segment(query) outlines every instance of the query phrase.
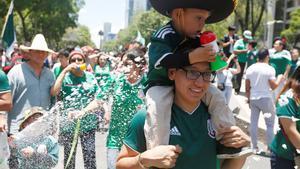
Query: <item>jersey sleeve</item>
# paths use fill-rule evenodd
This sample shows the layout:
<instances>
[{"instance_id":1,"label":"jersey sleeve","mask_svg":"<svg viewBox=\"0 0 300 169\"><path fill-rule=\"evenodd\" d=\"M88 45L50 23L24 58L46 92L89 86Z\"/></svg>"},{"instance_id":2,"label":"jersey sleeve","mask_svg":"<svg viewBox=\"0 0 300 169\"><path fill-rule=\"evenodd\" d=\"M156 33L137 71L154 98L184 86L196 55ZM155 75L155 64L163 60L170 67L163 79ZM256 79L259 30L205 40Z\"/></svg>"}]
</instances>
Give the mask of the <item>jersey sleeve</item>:
<instances>
[{"instance_id":1,"label":"jersey sleeve","mask_svg":"<svg viewBox=\"0 0 300 169\"><path fill-rule=\"evenodd\" d=\"M276 109L277 116L280 118L288 118L292 119L294 118L298 118L297 115L297 107L295 102L292 98L292 92L290 91L286 91L288 92L280 96L279 100L278 98L278 103Z\"/></svg>"},{"instance_id":2,"label":"jersey sleeve","mask_svg":"<svg viewBox=\"0 0 300 169\"><path fill-rule=\"evenodd\" d=\"M126 135L123 142L124 142L125 145L129 147L133 150L138 152L142 152L146 151L146 144L144 132L144 126L146 115L146 110L140 110L133 118L130 124Z\"/></svg>"},{"instance_id":3,"label":"jersey sleeve","mask_svg":"<svg viewBox=\"0 0 300 169\"><path fill-rule=\"evenodd\" d=\"M5 73L1 70L0 71L0 93L5 93L10 91L10 88L8 79Z\"/></svg>"}]
</instances>

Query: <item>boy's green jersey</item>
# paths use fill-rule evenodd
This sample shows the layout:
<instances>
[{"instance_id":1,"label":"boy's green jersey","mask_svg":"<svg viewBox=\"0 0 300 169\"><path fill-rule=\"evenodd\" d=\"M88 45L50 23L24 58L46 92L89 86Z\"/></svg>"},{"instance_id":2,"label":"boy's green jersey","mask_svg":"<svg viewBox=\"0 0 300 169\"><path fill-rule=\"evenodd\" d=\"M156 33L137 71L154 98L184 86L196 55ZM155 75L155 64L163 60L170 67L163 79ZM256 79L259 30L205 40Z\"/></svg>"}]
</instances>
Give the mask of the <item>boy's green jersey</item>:
<instances>
[{"instance_id":1,"label":"boy's green jersey","mask_svg":"<svg viewBox=\"0 0 300 169\"><path fill-rule=\"evenodd\" d=\"M151 38L151 44L149 48L149 71L147 77L148 79L146 83L146 88L150 88L151 86L155 86L159 85L164 86L168 86L172 84L172 81L170 81L167 75L167 69L163 67L161 67L160 63L167 55L171 54L175 51L177 46L185 41L185 37L181 35L177 32L173 26L171 21L157 31L155 32Z\"/></svg>"}]
</instances>

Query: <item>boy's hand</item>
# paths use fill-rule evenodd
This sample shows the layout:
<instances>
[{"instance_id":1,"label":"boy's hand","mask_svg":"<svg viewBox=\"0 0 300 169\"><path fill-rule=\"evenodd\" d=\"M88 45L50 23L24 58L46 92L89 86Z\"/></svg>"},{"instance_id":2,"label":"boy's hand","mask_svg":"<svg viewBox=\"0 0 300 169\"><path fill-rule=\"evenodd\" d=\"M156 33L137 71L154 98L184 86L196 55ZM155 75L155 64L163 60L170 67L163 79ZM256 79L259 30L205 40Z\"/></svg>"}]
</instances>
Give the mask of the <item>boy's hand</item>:
<instances>
[{"instance_id":1,"label":"boy's hand","mask_svg":"<svg viewBox=\"0 0 300 169\"><path fill-rule=\"evenodd\" d=\"M32 156L35 151L34 150L32 147L28 146L28 147L22 149L21 152L24 157L29 158Z\"/></svg>"},{"instance_id":2,"label":"boy's hand","mask_svg":"<svg viewBox=\"0 0 300 169\"><path fill-rule=\"evenodd\" d=\"M206 46L204 47L199 47L195 49L189 53L189 58L190 64L192 64L200 62L214 62L215 60L216 52L213 48L212 46Z\"/></svg>"}]
</instances>

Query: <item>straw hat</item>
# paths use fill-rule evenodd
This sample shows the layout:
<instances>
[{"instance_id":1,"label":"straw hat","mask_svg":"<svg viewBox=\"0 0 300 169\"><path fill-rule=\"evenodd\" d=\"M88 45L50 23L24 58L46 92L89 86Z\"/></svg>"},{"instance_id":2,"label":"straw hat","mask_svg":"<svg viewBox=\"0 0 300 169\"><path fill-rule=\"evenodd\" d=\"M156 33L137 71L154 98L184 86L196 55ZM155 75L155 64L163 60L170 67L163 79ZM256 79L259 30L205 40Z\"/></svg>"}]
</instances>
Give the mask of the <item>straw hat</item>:
<instances>
[{"instance_id":1,"label":"straw hat","mask_svg":"<svg viewBox=\"0 0 300 169\"><path fill-rule=\"evenodd\" d=\"M206 23L213 23L218 22L228 17L233 11L237 5L238 1L239 0L150 0L150 2L152 6L155 10L163 15L170 17L170 12L175 9L178 8L191 8L202 9L210 11L211 15L207 18Z\"/></svg>"},{"instance_id":2,"label":"straw hat","mask_svg":"<svg viewBox=\"0 0 300 169\"><path fill-rule=\"evenodd\" d=\"M41 34L37 34L33 39L30 47L22 45L20 47L21 50L26 51L32 50L43 51L51 53L54 53L54 51L48 48L47 42L46 41L43 35Z\"/></svg>"},{"instance_id":3,"label":"straw hat","mask_svg":"<svg viewBox=\"0 0 300 169\"><path fill-rule=\"evenodd\" d=\"M45 114L45 110L41 107L36 106L32 107L24 111L24 118L21 122L19 126L20 128L23 127L24 123L31 117L36 114L40 114L43 115Z\"/></svg>"}]
</instances>

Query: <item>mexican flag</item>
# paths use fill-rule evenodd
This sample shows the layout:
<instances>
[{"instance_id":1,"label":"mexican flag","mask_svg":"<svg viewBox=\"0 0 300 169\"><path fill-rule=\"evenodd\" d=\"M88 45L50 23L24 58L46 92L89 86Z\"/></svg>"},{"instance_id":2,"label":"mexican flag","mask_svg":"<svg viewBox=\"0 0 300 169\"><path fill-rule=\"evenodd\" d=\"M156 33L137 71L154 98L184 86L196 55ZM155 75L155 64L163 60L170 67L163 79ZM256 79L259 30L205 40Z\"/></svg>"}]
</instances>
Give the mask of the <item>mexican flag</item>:
<instances>
[{"instance_id":1,"label":"mexican flag","mask_svg":"<svg viewBox=\"0 0 300 169\"><path fill-rule=\"evenodd\" d=\"M16 36L14 27L13 14L13 8L14 6L13 1L15 0L12 0L7 14L6 16L6 20L2 31L1 36L2 43L4 47L6 50L6 54L10 59L10 54L13 52L14 48L13 46L16 41Z\"/></svg>"}]
</instances>

